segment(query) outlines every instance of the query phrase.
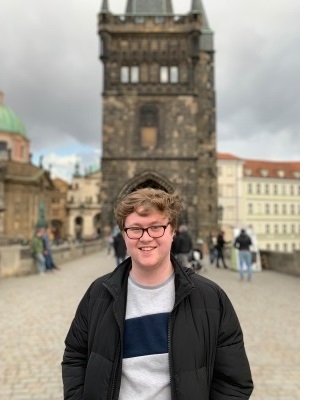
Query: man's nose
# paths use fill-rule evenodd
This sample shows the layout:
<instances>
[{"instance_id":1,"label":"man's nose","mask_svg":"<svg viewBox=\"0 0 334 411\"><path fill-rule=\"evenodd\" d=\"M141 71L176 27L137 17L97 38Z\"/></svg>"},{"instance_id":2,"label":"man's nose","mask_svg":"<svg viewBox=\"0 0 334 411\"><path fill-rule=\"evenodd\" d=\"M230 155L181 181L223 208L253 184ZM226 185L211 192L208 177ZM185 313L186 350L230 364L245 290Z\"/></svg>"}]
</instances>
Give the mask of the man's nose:
<instances>
[{"instance_id":1,"label":"man's nose","mask_svg":"<svg viewBox=\"0 0 334 411\"><path fill-rule=\"evenodd\" d=\"M149 241L152 237L148 234L148 230L144 230L143 234L141 238L142 240L143 238L147 240L148 239Z\"/></svg>"}]
</instances>

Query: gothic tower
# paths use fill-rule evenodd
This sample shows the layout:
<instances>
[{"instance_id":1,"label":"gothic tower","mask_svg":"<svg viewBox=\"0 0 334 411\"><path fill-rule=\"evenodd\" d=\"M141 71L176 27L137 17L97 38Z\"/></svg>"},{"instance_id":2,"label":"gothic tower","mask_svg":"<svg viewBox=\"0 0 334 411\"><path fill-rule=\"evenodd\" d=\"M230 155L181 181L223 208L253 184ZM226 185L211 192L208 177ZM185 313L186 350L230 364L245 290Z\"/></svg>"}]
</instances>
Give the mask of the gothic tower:
<instances>
[{"instance_id":1,"label":"gothic tower","mask_svg":"<svg viewBox=\"0 0 334 411\"><path fill-rule=\"evenodd\" d=\"M101 197L102 201L102 220L104 225L114 225L113 207L118 198L140 187L147 186L159 187L167 191L176 191L181 194L185 207L181 223L187 224L194 239L205 239L209 231L217 227L216 143L213 33L210 29L201 0L193 0L190 12L184 15L174 14L171 0L128 0L125 14L115 15L109 9L108 1L104 0L98 18L98 30L101 44L100 57L103 64L103 129L101 165L102 177Z\"/></svg>"}]
</instances>

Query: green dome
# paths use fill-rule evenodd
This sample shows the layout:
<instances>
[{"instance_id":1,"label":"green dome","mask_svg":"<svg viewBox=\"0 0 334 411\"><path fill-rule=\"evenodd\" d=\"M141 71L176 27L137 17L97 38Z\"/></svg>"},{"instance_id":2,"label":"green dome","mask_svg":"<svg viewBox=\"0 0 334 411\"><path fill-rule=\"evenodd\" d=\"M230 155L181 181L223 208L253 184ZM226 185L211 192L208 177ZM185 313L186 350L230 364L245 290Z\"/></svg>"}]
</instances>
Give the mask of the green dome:
<instances>
[{"instance_id":1,"label":"green dome","mask_svg":"<svg viewBox=\"0 0 334 411\"><path fill-rule=\"evenodd\" d=\"M11 109L3 104L3 94L0 90L0 131L5 132L13 133L23 135L21 136L27 137L25 127L23 123L16 113Z\"/></svg>"}]
</instances>

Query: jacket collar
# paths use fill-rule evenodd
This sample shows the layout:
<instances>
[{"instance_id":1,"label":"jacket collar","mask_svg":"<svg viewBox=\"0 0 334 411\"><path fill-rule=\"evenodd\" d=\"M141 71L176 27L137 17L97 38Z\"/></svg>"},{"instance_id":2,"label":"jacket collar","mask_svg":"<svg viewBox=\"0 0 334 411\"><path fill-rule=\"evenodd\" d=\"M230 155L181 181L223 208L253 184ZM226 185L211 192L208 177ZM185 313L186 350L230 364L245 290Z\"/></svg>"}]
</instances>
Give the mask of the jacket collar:
<instances>
[{"instance_id":1,"label":"jacket collar","mask_svg":"<svg viewBox=\"0 0 334 411\"><path fill-rule=\"evenodd\" d=\"M132 266L132 261L130 257L129 257L118 266L111 274L105 282L105 285L109 290L113 296L116 302L124 292L126 296L126 294L128 277ZM174 269L175 277L175 306L187 295L196 287L191 280L190 276L195 274L193 270L189 268L182 267L173 255L171 253L171 261L173 265Z\"/></svg>"}]
</instances>

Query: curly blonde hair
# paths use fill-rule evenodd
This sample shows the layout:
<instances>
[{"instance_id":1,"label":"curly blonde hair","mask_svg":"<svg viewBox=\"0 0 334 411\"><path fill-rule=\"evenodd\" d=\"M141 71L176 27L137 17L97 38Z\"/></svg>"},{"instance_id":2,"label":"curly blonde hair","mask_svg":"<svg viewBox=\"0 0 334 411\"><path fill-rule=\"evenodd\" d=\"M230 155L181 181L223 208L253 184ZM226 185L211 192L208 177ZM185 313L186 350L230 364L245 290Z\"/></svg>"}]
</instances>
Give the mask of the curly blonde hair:
<instances>
[{"instance_id":1,"label":"curly blonde hair","mask_svg":"<svg viewBox=\"0 0 334 411\"><path fill-rule=\"evenodd\" d=\"M140 216L146 216L157 211L164 214L168 219L173 229L177 229L180 214L182 210L182 203L178 194L174 193L169 193L159 189L147 188L143 188L132 192L119 201L114 210L118 226L122 232L123 231L126 217L136 211Z\"/></svg>"}]
</instances>

